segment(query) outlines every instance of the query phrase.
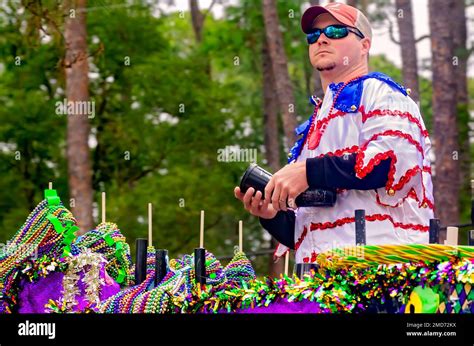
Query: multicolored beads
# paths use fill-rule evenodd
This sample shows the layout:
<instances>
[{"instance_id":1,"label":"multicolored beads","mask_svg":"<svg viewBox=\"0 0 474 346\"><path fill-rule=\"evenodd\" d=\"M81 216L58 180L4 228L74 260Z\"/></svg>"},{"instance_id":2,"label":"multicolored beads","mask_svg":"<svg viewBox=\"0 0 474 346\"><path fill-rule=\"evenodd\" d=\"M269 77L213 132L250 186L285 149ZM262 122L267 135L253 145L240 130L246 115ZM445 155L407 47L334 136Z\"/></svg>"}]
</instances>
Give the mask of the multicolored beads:
<instances>
[{"instance_id":1,"label":"multicolored beads","mask_svg":"<svg viewBox=\"0 0 474 346\"><path fill-rule=\"evenodd\" d=\"M147 277L142 284L123 291L105 301L100 307L100 312L109 313L160 313L184 311L189 301L193 301L192 297L201 292L206 292L211 287L227 287L232 286L255 279L255 273L249 261L242 252L236 251L235 256L225 269L212 253L206 252L206 285L195 284L194 259L192 255L186 255L179 259L170 260L170 270L157 287L151 288L154 274L151 266L147 271ZM147 257L147 264L154 265L154 254L151 250Z\"/></svg>"},{"instance_id":2,"label":"multicolored beads","mask_svg":"<svg viewBox=\"0 0 474 346\"><path fill-rule=\"evenodd\" d=\"M77 238L71 247L71 254L76 255L85 250L89 249L93 252L102 254L107 261L106 268L108 274L118 283L124 288L132 284L134 279L133 275L133 266L130 254L130 248L126 240L115 223L107 222L100 224L94 229Z\"/></svg>"},{"instance_id":3,"label":"multicolored beads","mask_svg":"<svg viewBox=\"0 0 474 346\"><path fill-rule=\"evenodd\" d=\"M68 250L71 243L74 239L77 228L77 223L71 212L64 207L60 201L55 190L45 190L45 198L29 215L24 223L10 241L8 241L6 246L0 254L0 286L2 298L0 301L0 313L11 313L14 304L16 300L16 282L19 272L19 267L28 260L35 260L45 255L51 258L58 258L63 257Z\"/></svg>"}]
</instances>

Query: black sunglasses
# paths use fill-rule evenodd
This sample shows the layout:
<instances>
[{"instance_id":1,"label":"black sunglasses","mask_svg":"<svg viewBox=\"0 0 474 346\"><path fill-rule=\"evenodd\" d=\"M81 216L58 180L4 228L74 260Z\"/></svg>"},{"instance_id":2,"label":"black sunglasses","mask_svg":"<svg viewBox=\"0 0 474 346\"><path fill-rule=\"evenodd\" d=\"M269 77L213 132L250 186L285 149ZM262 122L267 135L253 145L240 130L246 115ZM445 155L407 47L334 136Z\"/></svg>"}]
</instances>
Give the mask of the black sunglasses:
<instances>
[{"instance_id":1,"label":"black sunglasses","mask_svg":"<svg viewBox=\"0 0 474 346\"><path fill-rule=\"evenodd\" d=\"M356 28L351 27L343 25L330 25L322 29L315 28L311 33L306 35L308 44L315 44L323 32L327 38L332 39L338 39L346 37L351 32L355 34L361 38L364 38L364 35Z\"/></svg>"}]
</instances>

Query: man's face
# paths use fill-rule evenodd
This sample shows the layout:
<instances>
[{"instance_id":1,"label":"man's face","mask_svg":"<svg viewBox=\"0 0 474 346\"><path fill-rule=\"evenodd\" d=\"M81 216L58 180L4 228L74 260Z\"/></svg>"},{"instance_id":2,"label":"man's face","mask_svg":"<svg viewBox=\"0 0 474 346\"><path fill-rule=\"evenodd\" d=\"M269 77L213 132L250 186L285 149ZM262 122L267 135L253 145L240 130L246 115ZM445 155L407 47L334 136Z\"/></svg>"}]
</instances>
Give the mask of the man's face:
<instances>
[{"instance_id":1,"label":"man's face","mask_svg":"<svg viewBox=\"0 0 474 346\"><path fill-rule=\"evenodd\" d=\"M309 45L309 55L311 63L318 71L328 71L337 69L340 70L349 69L353 66L358 65L362 59L366 59L365 54L368 50L367 44L362 43L368 39L361 40L358 36L353 33L349 33L347 37L336 39L328 39L323 32L317 42ZM313 28L323 29L329 25L338 24L343 24L327 13L323 13L317 17Z\"/></svg>"}]
</instances>

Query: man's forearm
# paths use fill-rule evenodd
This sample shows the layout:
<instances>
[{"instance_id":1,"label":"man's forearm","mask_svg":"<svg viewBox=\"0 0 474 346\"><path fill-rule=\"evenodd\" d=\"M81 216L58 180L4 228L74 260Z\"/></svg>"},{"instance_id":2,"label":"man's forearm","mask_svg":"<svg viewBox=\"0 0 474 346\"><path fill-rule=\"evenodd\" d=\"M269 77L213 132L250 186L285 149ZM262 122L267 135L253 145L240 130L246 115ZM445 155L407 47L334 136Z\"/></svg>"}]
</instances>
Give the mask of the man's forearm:
<instances>
[{"instance_id":1,"label":"man's forearm","mask_svg":"<svg viewBox=\"0 0 474 346\"><path fill-rule=\"evenodd\" d=\"M335 188L350 189L367 190L380 188L386 185L391 162L390 158L382 161L377 165L373 169L367 176L362 179L357 178L355 171L356 153L344 156L325 156L318 158L311 158L306 160L306 173L308 184L310 188Z\"/></svg>"},{"instance_id":2,"label":"man's forearm","mask_svg":"<svg viewBox=\"0 0 474 346\"><path fill-rule=\"evenodd\" d=\"M289 210L287 211L279 211L276 216L272 219L266 219L260 218L260 222L263 228L264 228L277 240L284 245L294 250L295 244L294 240L295 228L295 215L293 211Z\"/></svg>"},{"instance_id":3,"label":"man's forearm","mask_svg":"<svg viewBox=\"0 0 474 346\"><path fill-rule=\"evenodd\" d=\"M391 159L381 161L367 176L362 179L357 178L355 174L355 164L356 154L352 154L345 157L328 156L324 156L320 158L311 158L306 160L306 172L309 188L337 188L366 190L384 187L387 181L390 167ZM292 249L295 247L294 237L295 233L295 215L293 211L279 211L273 219L266 219L260 218L260 223L276 240Z\"/></svg>"}]
</instances>

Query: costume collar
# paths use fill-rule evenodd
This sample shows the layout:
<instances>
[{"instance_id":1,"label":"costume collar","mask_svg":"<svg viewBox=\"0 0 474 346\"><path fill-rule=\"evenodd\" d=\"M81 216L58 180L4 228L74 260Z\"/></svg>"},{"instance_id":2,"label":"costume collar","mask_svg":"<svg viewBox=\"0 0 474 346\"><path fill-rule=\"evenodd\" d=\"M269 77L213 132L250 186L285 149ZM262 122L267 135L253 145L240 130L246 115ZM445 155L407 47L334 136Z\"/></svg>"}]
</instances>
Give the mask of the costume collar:
<instances>
[{"instance_id":1,"label":"costume collar","mask_svg":"<svg viewBox=\"0 0 474 346\"><path fill-rule=\"evenodd\" d=\"M334 108L347 113L354 113L358 112L361 100L363 89L363 81L369 78L374 78L386 83L394 89L397 90L406 96L408 95L406 89L388 76L380 72L372 72L359 77L353 80L344 86L344 82L336 83L331 83L329 87L335 96L339 92L340 92L334 105Z\"/></svg>"}]
</instances>

